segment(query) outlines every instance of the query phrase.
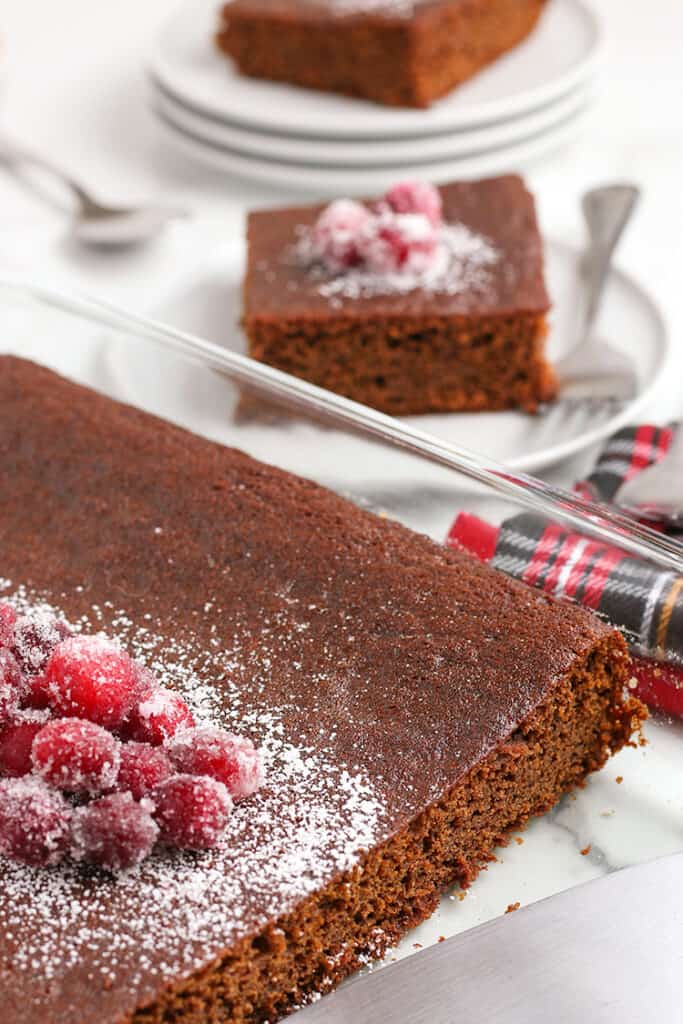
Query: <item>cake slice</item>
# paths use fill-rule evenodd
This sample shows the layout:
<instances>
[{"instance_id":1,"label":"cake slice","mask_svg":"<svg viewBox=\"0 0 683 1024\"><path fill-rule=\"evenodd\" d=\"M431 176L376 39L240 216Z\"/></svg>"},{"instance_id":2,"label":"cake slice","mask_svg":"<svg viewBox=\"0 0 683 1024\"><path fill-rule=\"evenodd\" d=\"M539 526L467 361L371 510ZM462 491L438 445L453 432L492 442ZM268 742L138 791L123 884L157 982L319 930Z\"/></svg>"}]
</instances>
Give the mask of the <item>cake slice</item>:
<instances>
[{"instance_id":1,"label":"cake slice","mask_svg":"<svg viewBox=\"0 0 683 1024\"><path fill-rule=\"evenodd\" d=\"M181 691L198 717L241 730L263 749L268 768L265 786L236 809L221 848L201 854L154 854L133 873L116 876L84 873L76 868L31 869L0 858L0 998L5 1019L15 1024L193 1024L271 1021L333 986L370 957L378 956L434 910L445 885L470 882L510 831L547 809L628 741L638 720L639 706L623 696L629 661L622 638L588 613L557 602L313 484L94 393L21 359L0 356L0 475L11 484L0 491L0 599L48 603L90 633L101 627L143 657L163 681Z\"/></svg>"},{"instance_id":2,"label":"cake slice","mask_svg":"<svg viewBox=\"0 0 683 1024\"><path fill-rule=\"evenodd\" d=\"M305 244L322 220L356 207L353 203L265 210L251 213L248 222L248 262L244 286L244 327L252 357L355 400L394 415L434 412L497 410L518 407L531 411L556 396L557 384L544 352L549 301L544 282L543 251L532 197L517 175L474 182L448 184L439 190L442 208L433 262L413 273L408 264L382 271L376 246L367 253L372 266L353 253L347 266L314 258ZM399 230L411 230L424 225L413 217L399 222ZM340 247L347 233L342 223L337 233ZM384 230L386 235L396 227L390 223Z\"/></svg>"},{"instance_id":3,"label":"cake slice","mask_svg":"<svg viewBox=\"0 0 683 1024\"><path fill-rule=\"evenodd\" d=\"M234 61L240 74L286 82L318 90L337 92L393 106L426 107L526 38L535 26L547 0L233 0L222 8L217 46Z\"/></svg>"}]
</instances>

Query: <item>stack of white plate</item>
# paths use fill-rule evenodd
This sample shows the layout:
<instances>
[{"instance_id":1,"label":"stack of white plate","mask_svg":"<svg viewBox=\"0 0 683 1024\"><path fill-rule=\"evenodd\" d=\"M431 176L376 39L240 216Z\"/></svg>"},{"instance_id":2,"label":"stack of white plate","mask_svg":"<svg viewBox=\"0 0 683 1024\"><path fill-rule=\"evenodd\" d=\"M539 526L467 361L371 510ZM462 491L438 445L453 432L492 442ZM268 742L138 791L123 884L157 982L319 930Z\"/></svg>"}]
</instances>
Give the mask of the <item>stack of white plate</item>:
<instances>
[{"instance_id":1,"label":"stack of white plate","mask_svg":"<svg viewBox=\"0 0 683 1024\"><path fill-rule=\"evenodd\" d=\"M551 0L535 32L522 44L428 110L399 109L240 76L229 60L218 52L213 42L220 0L188 0L161 30L148 61L154 110L169 135L192 156L216 168L265 183L336 193L365 193L383 189L399 177L418 177L438 182L454 178L478 177L514 170L565 144L576 134L591 103L600 48L600 31L595 15L579 0Z\"/></svg>"}]
</instances>

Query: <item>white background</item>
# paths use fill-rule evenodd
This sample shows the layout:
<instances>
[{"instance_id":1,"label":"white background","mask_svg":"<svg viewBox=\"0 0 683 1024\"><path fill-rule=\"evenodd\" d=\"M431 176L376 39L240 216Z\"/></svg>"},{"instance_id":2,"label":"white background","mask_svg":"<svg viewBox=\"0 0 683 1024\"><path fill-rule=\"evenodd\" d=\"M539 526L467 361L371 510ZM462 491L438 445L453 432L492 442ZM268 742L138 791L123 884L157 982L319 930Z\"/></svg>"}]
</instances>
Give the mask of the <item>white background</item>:
<instances>
[{"instance_id":1,"label":"white background","mask_svg":"<svg viewBox=\"0 0 683 1024\"><path fill-rule=\"evenodd\" d=\"M240 244L245 207L288 201L288 195L209 171L178 155L162 137L146 105L143 59L151 37L173 6L171 0L60 0L1 0L2 85L2 129L58 159L111 200L162 199L181 202L194 210L192 221L175 226L160 242L137 254L96 255L81 253L66 239L65 220L60 213L0 171L0 268L22 270L196 328L216 330L221 308L221 265L227 246ZM605 24L608 45L599 101L576 144L525 171L539 202L544 231L571 241L582 238L576 199L584 188L609 179L632 178L645 188L645 199L619 253L619 263L638 277L660 302L676 345L674 364L651 415L660 420L683 412L683 136L681 128L683 9L679 0L595 0ZM183 283L204 276L207 309L183 310Z\"/></svg>"}]
</instances>

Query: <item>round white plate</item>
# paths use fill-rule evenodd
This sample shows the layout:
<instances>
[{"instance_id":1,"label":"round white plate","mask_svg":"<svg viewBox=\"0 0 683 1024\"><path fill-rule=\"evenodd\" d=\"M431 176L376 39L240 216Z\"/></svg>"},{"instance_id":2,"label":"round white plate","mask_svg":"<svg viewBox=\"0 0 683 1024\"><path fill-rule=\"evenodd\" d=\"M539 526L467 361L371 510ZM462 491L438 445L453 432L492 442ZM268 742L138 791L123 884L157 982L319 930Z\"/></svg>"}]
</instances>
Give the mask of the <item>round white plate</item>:
<instances>
[{"instance_id":1,"label":"round white plate","mask_svg":"<svg viewBox=\"0 0 683 1024\"><path fill-rule=\"evenodd\" d=\"M180 101L224 121L281 134L292 134L325 138L380 138L430 134L482 125L518 115L553 101L587 79L593 70L601 47L598 20L580 0L551 0L537 27L527 40L427 110L389 108L363 101L240 76L229 60L218 51L213 43L219 5L217 0L188 0L163 28L147 61L151 74Z\"/></svg>"},{"instance_id":2,"label":"round white plate","mask_svg":"<svg viewBox=\"0 0 683 1024\"><path fill-rule=\"evenodd\" d=\"M181 103L159 87L152 89L152 107L176 127L211 144L230 148L250 156L276 160L333 166L383 166L439 160L451 160L483 150L512 144L548 130L587 107L592 98L592 83L583 83L565 96L535 111L491 125L427 137L399 140L366 140L360 141L305 139L250 130L197 112Z\"/></svg>"},{"instance_id":3,"label":"round white plate","mask_svg":"<svg viewBox=\"0 0 683 1024\"><path fill-rule=\"evenodd\" d=\"M518 412L438 414L410 417L409 421L415 426L519 470L535 471L583 450L639 416L666 371L669 343L664 323L652 299L629 276L613 270L608 282L599 332L632 358L639 376L638 396L618 410L599 415L591 408L569 411L559 403L547 413L533 416ZM405 485L405 456L389 448L368 446L362 465L358 461L358 443L338 430L329 429L325 446L320 443L320 430L301 420L287 422L280 430L269 423L250 422L247 430L242 430L230 407L224 380L171 355L165 356L163 405L155 394L157 353L150 348L130 345L123 352L114 346L109 353L109 371L119 380L128 400L227 444L245 447L253 454L275 464L291 467L292 451L301 452L306 469L338 488L370 483L378 491L387 486ZM245 339L238 325L241 314L241 286L244 263L243 244L236 242L229 251L222 247L214 263L196 266L196 282L184 280L181 298L156 311L156 315L177 327L204 336L242 353L246 351ZM570 349L574 341L579 252L566 245L552 241L546 245L546 274L553 307L549 352L552 360ZM444 471L417 461L411 484L443 486ZM218 273L225 282L225 298L208 304L202 283L215 280ZM195 292L203 298L201 305L186 298Z\"/></svg>"},{"instance_id":4,"label":"round white plate","mask_svg":"<svg viewBox=\"0 0 683 1024\"><path fill-rule=\"evenodd\" d=\"M219 146L181 129L157 111L159 122L169 139L189 156L214 169L246 179L292 190L332 195L380 193L397 181L397 165L380 167L330 166L271 160L252 156L225 146ZM400 177L421 177L439 184L455 179L484 177L517 170L572 141L579 131L586 113L584 108L554 127L510 146L496 147L456 159L400 165Z\"/></svg>"}]
</instances>

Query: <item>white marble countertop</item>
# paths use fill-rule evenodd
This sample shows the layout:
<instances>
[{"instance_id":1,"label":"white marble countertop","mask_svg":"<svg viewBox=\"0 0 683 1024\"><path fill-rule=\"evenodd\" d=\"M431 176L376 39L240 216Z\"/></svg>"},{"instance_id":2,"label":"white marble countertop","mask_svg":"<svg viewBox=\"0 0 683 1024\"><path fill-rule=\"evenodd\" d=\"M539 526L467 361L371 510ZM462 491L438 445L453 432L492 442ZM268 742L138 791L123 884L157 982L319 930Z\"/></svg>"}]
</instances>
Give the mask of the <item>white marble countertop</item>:
<instances>
[{"instance_id":1,"label":"white marble countertop","mask_svg":"<svg viewBox=\"0 0 683 1024\"><path fill-rule=\"evenodd\" d=\"M288 199L285 194L232 179L191 164L163 141L146 106L140 55L169 7L168 0L120 0L115 4L68 0L57 5L41 0L4 0L0 22L3 46L2 126L60 160L98 187L103 196L123 201L150 196L181 202L195 211L192 220L175 226L157 243L133 255L85 255L66 241L63 216L0 172L0 268L26 272L214 335L222 328L222 253L241 236L244 209ZM680 58L683 12L678 0L652 0L644 14L641 4L599 0L609 42L600 98L578 143L528 170L529 181L538 198L545 231L573 242L582 237L576 199L583 189L604 179L633 178L645 188L645 199L620 251L619 260L660 301L676 345L672 370L650 412L659 421L683 413L683 136L679 127L683 69ZM653 720L647 727L648 747L622 752L580 792L524 832L524 842L506 848L462 900L446 898L439 913L404 943L404 952L502 913L511 902L527 903L609 870L683 848L683 726ZM554 468L552 476L568 482L578 471L578 464ZM188 288L187 280L204 280L200 296Z\"/></svg>"}]
</instances>

